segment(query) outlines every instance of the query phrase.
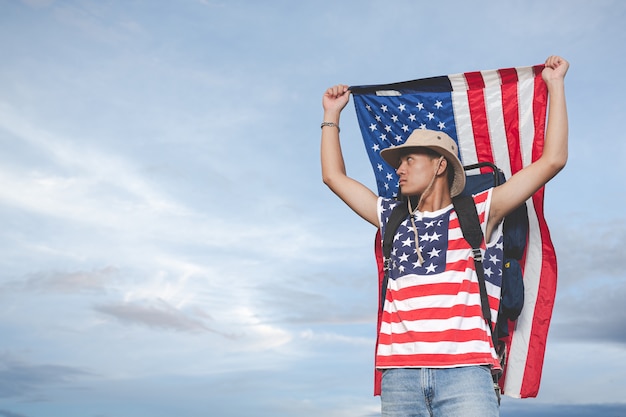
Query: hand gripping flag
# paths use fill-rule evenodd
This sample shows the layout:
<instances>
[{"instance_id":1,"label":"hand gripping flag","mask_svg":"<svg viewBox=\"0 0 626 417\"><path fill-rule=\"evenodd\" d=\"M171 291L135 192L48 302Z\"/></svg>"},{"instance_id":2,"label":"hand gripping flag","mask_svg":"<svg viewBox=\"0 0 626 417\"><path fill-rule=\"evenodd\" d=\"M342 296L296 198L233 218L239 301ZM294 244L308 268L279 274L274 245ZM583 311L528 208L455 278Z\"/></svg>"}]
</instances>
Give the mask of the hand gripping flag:
<instances>
[{"instance_id":1,"label":"hand gripping flag","mask_svg":"<svg viewBox=\"0 0 626 417\"><path fill-rule=\"evenodd\" d=\"M444 131L458 142L461 162L465 165L489 161L500 168L507 178L538 158L542 153L546 118L547 90L541 77L542 65L464 73L390 84L351 87L361 132L376 178L379 196L396 197L398 190L398 181L395 171L380 158L380 150L403 143L414 129L421 128ZM526 202L529 220L529 235L522 263L524 279L524 307L515 327L510 329L509 351L504 375L500 382L506 395L519 398L535 397L539 389L547 337L556 291L556 257L543 211L544 191L543 187ZM376 237L376 250L380 280L383 274L380 235ZM379 394L379 378L375 390Z\"/></svg>"}]
</instances>

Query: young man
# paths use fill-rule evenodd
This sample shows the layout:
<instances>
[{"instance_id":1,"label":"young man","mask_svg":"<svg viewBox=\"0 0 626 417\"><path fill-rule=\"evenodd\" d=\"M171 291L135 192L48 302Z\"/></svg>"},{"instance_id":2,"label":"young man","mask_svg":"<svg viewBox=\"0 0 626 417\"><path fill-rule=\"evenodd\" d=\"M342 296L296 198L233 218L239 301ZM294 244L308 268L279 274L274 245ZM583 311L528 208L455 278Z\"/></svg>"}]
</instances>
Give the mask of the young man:
<instances>
[{"instance_id":1,"label":"young man","mask_svg":"<svg viewBox=\"0 0 626 417\"><path fill-rule=\"evenodd\" d=\"M387 290L376 358L376 367L383 371L381 399L383 417L420 416L459 416L474 417L496 416L500 413L491 375L500 366L491 339L491 329L482 318L478 282L470 246L463 240L451 199L463 190L465 177L454 141L445 133L426 130L415 130L403 145L383 150L380 155L398 172L400 193L408 199L409 216L396 236L392 252L392 269ZM546 61L542 76L548 88L549 98L548 117L543 154L539 159L514 175L505 183L474 196L485 239L483 246L484 253L496 250L501 240L503 218L528 199L564 167L567 159L568 128L564 82L569 63L561 57L551 55ZM323 182L361 217L384 232L388 218L396 201L379 197L362 184L346 175L339 137L340 113L349 101L350 91L344 84L328 88L323 97L324 118L322 125L321 159Z\"/></svg>"}]
</instances>

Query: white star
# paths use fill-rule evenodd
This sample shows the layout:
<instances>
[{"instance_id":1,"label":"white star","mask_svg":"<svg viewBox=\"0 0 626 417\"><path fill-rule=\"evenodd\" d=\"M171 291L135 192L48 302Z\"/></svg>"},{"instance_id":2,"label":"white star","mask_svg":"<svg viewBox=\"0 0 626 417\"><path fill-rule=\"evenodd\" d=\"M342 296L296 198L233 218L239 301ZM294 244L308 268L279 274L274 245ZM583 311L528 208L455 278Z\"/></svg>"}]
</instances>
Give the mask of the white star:
<instances>
[{"instance_id":1,"label":"white star","mask_svg":"<svg viewBox=\"0 0 626 417\"><path fill-rule=\"evenodd\" d=\"M425 223L425 227L428 228L433 227L435 222L434 219L433 221L427 222Z\"/></svg>"},{"instance_id":2,"label":"white star","mask_svg":"<svg viewBox=\"0 0 626 417\"><path fill-rule=\"evenodd\" d=\"M430 239L430 237L428 233L424 233L426 234L420 236L420 241L429 241Z\"/></svg>"},{"instance_id":3,"label":"white star","mask_svg":"<svg viewBox=\"0 0 626 417\"><path fill-rule=\"evenodd\" d=\"M382 116L376 115L375 118L378 122L381 122L382 118L380 117Z\"/></svg>"},{"instance_id":4,"label":"white star","mask_svg":"<svg viewBox=\"0 0 626 417\"><path fill-rule=\"evenodd\" d=\"M388 110L387 106L386 105L382 105L381 108L381 109L383 112L387 112Z\"/></svg>"},{"instance_id":5,"label":"white star","mask_svg":"<svg viewBox=\"0 0 626 417\"><path fill-rule=\"evenodd\" d=\"M432 273L430 272L434 273L436 270L436 266L433 264L432 264L426 267L426 273Z\"/></svg>"},{"instance_id":6,"label":"white star","mask_svg":"<svg viewBox=\"0 0 626 417\"><path fill-rule=\"evenodd\" d=\"M377 130L377 129L376 125L372 123L369 127L372 132L375 130Z\"/></svg>"},{"instance_id":7,"label":"white star","mask_svg":"<svg viewBox=\"0 0 626 417\"><path fill-rule=\"evenodd\" d=\"M500 262L500 260L496 255L490 255L490 262L494 264L498 264L496 263Z\"/></svg>"},{"instance_id":8,"label":"white star","mask_svg":"<svg viewBox=\"0 0 626 417\"><path fill-rule=\"evenodd\" d=\"M396 135L395 138L396 142L402 142L402 137L400 135Z\"/></svg>"},{"instance_id":9,"label":"white star","mask_svg":"<svg viewBox=\"0 0 626 417\"><path fill-rule=\"evenodd\" d=\"M377 169L380 171L384 170L383 169L383 168L382 164L378 163L380 164L377 164Z\"/></svg>"},{"instance_id":10,"label":"white star","mask_svg":"<svg viewBox=\"0 0 626 417\"><path fill-rule=\"evenodd\" d=\"M443 106L441 101L439 100L438 99L435 103L435 107L439 108L438 109L442 107Z\"/></svg>"},{"instance_id":11,"label":"white star","mask_svg":"<svg viewBox=\"0 0 626 417\"><path fill-rule=\"evenodd\" d=\"M402 265L401 264L398 268L398 271L401 273L403 273L405 269L406 268Z\"/></svg>"},{"instance_id":12,"label":"white star","mask_svg":"<svg viewBox=\"0 0 626 417\"><path fill-rule=\"evenodd\" d=\"M435 233L437 232L433 232L433 234L432 234L430 239L431 243L433 241L439 241L439 237L443 236L440 234Z\"/></svg>"},{"instance_id":13,"label":"white star","mask_svg":"<svg viewBox=\"0 0 626 417\"><path fill-rule=\"evenodd\" d=\"M386 179L389 181L393 179L393 175L390 173L389 172L386 176Z\"/></svg>"},{"instance_id":14,"label":"white star","mask_svg":"<svg viewBox=\"0 0 626 417\"><path fill-rule=\"evenodd\" d=\"M376 152L377 152L381 149L380 148L378 144L374 144L372 147L372 150Z\"/></svg>"},{"instance_id":15,"label":"white star","mask_svg":"<svg viewBox=\"0 0 626 417\"><path fill-rule=\"evenodd\" d=\"M400 104L400 106L398 106L398 108L401 112L405 111L406 107L405 108L405 104Z\"/></svg>"},{"instance_id":16,"label":"white star","mask_svg":"<svg viewBox=\"0 0 626 417\"><path fill-rule=\"evenodd\" d=\"M407 253L403 252L403 254L398 258L400 262L408 262L408 259L409 255Z\"/></svg>"},{"instance_id":17,"label":"white star","mask_svg":"<svg viewBox=\"0 0 626 417\"><path fill-rule=\"evenodd\" d=\"M406 240L402 241L403 244L403 248L405 246L412 246L410 245L414 242L409 236Z\"/></svg>"},{"instance_id":18,"label":"white star","mask_svg":"<svg viewBox=\"0 0 626 417\"><path fill-rule=\"evenodd\" d=\"M384 141L387 140L386 136L387 135L383 133L383 134L380 135L379 138Z\"/></svg>"},{"instance_id":19,"label":"white star","mask_svg":"<svg viewBox=\"0 0 626 417\"><path fill-rule=\"evenodd\" d=\"M369 104L366 104L366 109L369 111L371 111L371 108Z\"/></svg>"},{"instance_id":20,"label":"white star","mask_svg":"<svg viewBox=\"0 0 626 417\"><path fill-rule=\"evenodd\" d=\"M392 121L397 123L398 121L398 116L396 115L394 115L391 117Z\"/></svg>"},{"instance_id":21,"label":"white star","mask_svg":"<svg viewBox=\"0 0 626 417\"><path fill-rule=\"evenodd\" d=\"M430 111L427 115L428 119L431 120L435 117L433 113L431 112Z\"/></svg>"},{"instance_id":22,"label":"white star","mask_svg":"<svg viewBox=\"0 0 626 417\"><path fill-rule=\"evenodd\" d=\"M389 132L391 131L391 127L388 125L386 125L385 128L386 131Z\"/></svg>"},{"instance_id":23,"label":"white star","mask_svg":"<svg viewBox=\"0 0 626 417\"><path fill-rule=\"evenodd\" d=\"M438 124L439 129L442 130L445 128L445 123L442 121L441 120Z\"/></svg>"},{"instance_id":24,"label":"white star","mask_svg":"<svg viewBox=\"0 0 626 417\"><path fill-rule=\"evenodd\" d=\"M424 107L423 102L422 104L421 102L416 105L416 106L420 111L424 109Z\"/></svg>"},{"instance_id":25,"label":"white star","mask_svg":"<svg viewBox=\"0 0 626 417\"><path fill-rule=\"evenodd\" d=\"M407 125L403 125L402 128L403 131L406 132L410 129L409 128Z\"/></svg>"},{"instance_id":26,"label":"white star","mask_svg":"<svg viewBox=\"0 0 626 417\"><path fill-rule=\"evenodd\" d=\"M491 277L493 274L493 270L492 272L491 267L489 267L484 269L484 274L489 277Z\"/></svg>"},{"instance_id":27,"label":"white star","mask_svg":"<svg viewBox=\"0 0 626 417\"><path fill-rule=\"evenodd\" d=\"M421 123L419 127L419 128L423 130L426 129L426 125L423 123Z\"/></svg>"},{"instance_id":28,"label":"white star","mask_svg":"<svg viewBox=\"0 0 626 417\"><path fill-rule=\"evenodd\" d=\"M503 250L503 242L501 241L499 241L495 246L496 249Z\"/></svg>"},{"instance_id":29,"label":"white star","mask_svg":"<svg viewBox=\"0 0 626 417\"><path fill-rule=\"evenodd\" d=\"M438 257L441 250L437 250L436 248L432 248L432 250L427 254L431 257L429 258Z\"/></svg>"},{"instance_id":30,"label":"white star","mask_svg":"<svg viewBox=\"0 0 626 417\"><path fill-rule=\"evenodd\" d=\"M395 242L395 241L399 240L399 239L402 234L402 233L399 232L395 234L394 237L393 241Z\"/></svg>"},{"instance_id":31,"label":"white star","mask_svg":"<svg viewBox=\"0 0 626 417\"><path fill-rule=\"evenodd\" d=\"M410 114L409 116L409 120L413 121L414 123L416 120L416 116L414 114Z\"/></svg>"}]
</instances>

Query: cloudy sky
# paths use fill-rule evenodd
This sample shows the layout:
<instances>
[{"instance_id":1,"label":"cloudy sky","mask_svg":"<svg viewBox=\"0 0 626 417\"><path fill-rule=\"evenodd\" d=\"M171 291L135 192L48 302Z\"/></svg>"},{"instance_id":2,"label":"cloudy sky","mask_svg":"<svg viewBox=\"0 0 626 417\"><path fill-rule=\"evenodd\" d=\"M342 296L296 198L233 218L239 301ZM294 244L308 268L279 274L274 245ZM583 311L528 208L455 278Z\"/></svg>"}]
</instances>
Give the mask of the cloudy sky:
<instances>
[{"instance_id":1,"label":"cloudy sky","mask_svg":"<svg viewBox=\"0 0 626 417\"><path fill-rule=\"evenodd\" d=\"M570 159L567 168L546 188L546 214L559 260L559 285L539 398L503 401L502 416L626 416L626 274L622 268L626 228L625 135L623 131L626 3L619 1L426 1L61 0L0 0L0 417L320 416L376 416L380 401L371 395L377 295L372 227L352 214L321 182L319 164L321 97L326 87L339 82L355 85L387 83L459 72L538 64L551 54L560 54L572 63L566 80L570 122ZM340 122L348 172L373 188L374 180L350 103Z\"/></svg>"}]
</instances>

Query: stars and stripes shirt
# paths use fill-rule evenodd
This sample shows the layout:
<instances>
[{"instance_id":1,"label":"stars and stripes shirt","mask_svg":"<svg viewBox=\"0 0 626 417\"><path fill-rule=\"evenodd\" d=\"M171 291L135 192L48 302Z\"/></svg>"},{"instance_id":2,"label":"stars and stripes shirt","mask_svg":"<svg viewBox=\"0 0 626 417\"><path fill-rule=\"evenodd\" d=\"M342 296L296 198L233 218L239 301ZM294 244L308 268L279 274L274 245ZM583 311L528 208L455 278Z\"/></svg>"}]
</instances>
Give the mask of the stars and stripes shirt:
<instances>
[{"instance_id":1,"label":"stars and stripes shirt","mask_svg":"<svg viewBox=\"0 0 626 417\"><path fill-rule=\"evenodd\" d=\"M438 368L474 365L489 365L499 369L499 362L492 343L490 330L482 316L479 286L474 264L471 247L463 237L456 213L452 205L435 212L418 212L414 214L417 236L408 217L395 232L391 255L392 263L377 344L376 365L378 369L405 367L429 367ZM501 224L493 231L490 241L482 245L484 269L492 323L496 322L499 304L502 273L502 228ZM484 234L488 218L492 192L490 189L474 196L481 225ZM378 201L378 212L381 231L383 237L388 219L397 200L380 197ZM423 264L417 260L416 238L423 257Z\"/></svg>"}]
</instances>

